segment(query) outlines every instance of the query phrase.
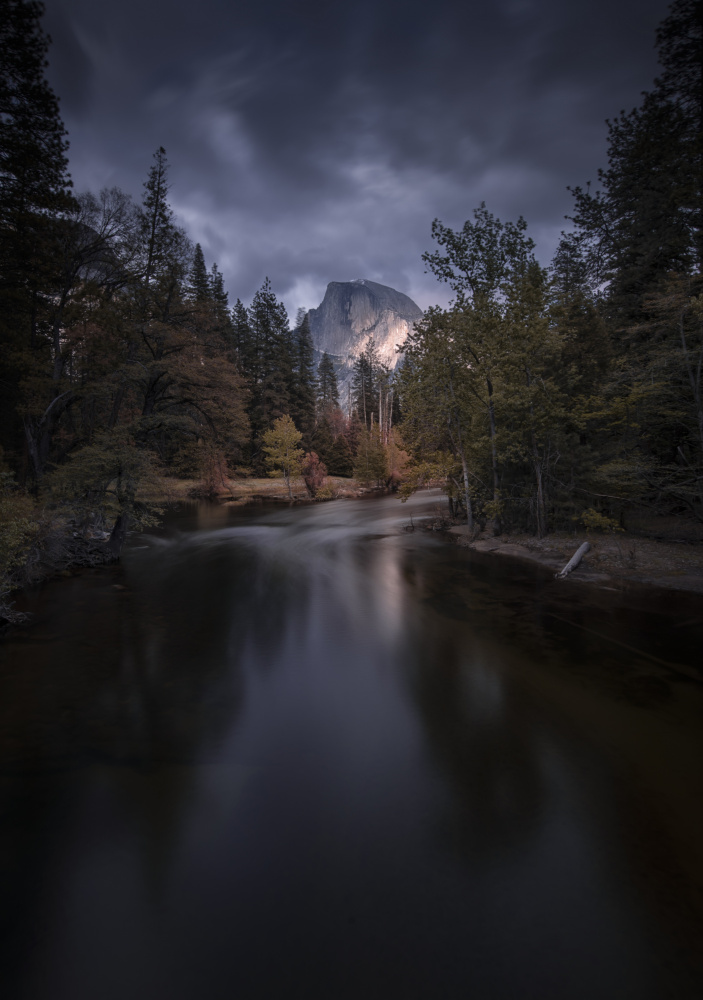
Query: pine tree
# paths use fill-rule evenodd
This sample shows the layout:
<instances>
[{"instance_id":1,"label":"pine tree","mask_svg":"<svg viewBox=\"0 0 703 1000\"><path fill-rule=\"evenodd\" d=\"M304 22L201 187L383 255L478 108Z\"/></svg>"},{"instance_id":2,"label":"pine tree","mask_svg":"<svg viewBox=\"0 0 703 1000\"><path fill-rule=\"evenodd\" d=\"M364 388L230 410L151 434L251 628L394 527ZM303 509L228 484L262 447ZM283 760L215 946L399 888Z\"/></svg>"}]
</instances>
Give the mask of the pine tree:
<instances>
[{"instance_id":1,"label":"pine tree","mask_svg":"<svg viewBox=\"0 0 703 1000\"><path fill-rule=\"evenodd\" d=\"M622 329L646 317L645 297L671 273L685 274L700 269L703 262L702 192L703 188L703 97L701 86L703 59L703 24L701 0L676 0L656 36L663 72L651 92L645 94L641 106L608 122L608 168L599 172L600 190L591 195L589 188L574 188L575 207L574 222L596 281L606 286L605 305L614 324Z\"/></svg>"},{"instance_id":2,"label":"pine tree","mask_svg":"<svg viewBox=\"0 0 703 1000\"><path fill-rule=\"evenodd\" d=\"M196 243L193 255L193 260L190 272L189 285L190 294L194 301L198 303L203 303L209 301L212 297L212 290L201 245Z\"/></svg>"},{"instance_id":3,"label":"pine tree","mask_svg":"<svg viewBox=\"0 0 703 1000\"><path fill-rule=\"evenodd\" d=\"M288 319L284 305L278 301L268 278L255 295L249 310L249 325L252 333L247 372L250 381L251 397L249 411L252 434L252 455L255 459L260 453L261 438L264 431L271 427L273 421L289 412L290 406L290 388L293 378L293 360Z\"/></svg>"},{"instance_id":4,"label":"pine tree","mask_svg":"<svg viewBox=\"0 0 703 1000\"><path fill-rule=\"evenodd\" d=\"M354 476L359 482L369 485L382 486L386 482L389 473L387 453L381 441L378 425L373 425L369 428L362 428L354 468Z\"/></svg>"},{"instance_id":5,"label":"pine tree","mask_svg":"<svg viewBox=\"0 0 703 1000\"><path fill-rule=\"evenodd\" d=\"M362 428L362 425L356 410L353 410L349 417L347 426L344 432L344 436L347 442L351 456L355 458L357 451Z\"/></svg>"},{"instance_id":6,"label":"pine tree","mask_svg":"<svg viewBox=\"0 0 703 1000\"><path fill-rule=\"evenodd\" d=\"M219 270L216 263L213 263L209 278L209 285L212 307L213 327L231 350L234 334L232 319L228 303L228 294L225 288L223 275Z\"/></svg>"},{"instance_id":7,"label":"pine tree","mask_svg":"<svg viewBox=\"0 0 703 1000\"><path fill-rule=\"evenodd\" d=\"M355 408L364 424L370 427L372 419L378 417L381 368L378 352L372 337L369 337L364 348L354 364L352 380L352 397Z\"/></svg>"},{"instance_id":8,"label":"pine tree","mask_svg":"<svg viewBox=\"0 0 703 1000\"><path fill-rule=\"evenodd\" d=\"M339 406L339 397L338 384L333 362L325 351L322 356L318 365L317 380L317 401L319 413L323 413L331 408Z\"/></svg>"},{"instance_id":9,"label":"pine tree","mask_svg":"<svg viewBox=\"0 0 703 1000\"><path fill-rule=\"evenodd\" d=\"M189 242L183 230L176 225L168 199L168 163L164 148L160 146L153 156L153 163L144 186L144 193L141 209L141 250L142 280L145 289L153 288L166 293L166 299L172 293L174 281L182 282L186 275L189 264Z\"/></svg>"},{"instance_id":10,"label":"pine tree","mask_svg":"<svg viewBox=\"0 0 703 1000\"><path fill-rule=\"evenodd\" d=\"M227 312L229 307L228 304L228 294L224 286L224 279L222 274L219 270L217 264L213 262L209 278L209 286L212 297L218 308L222 312Z\"/></svg>"},{"instance_id":11,"label":"pine tree","mask_svg":"<svg viewBox=\"0 0 703 1000\"><path fill-rule=\"evenodd\" d=\"M0 335L5 349L0 353L0 444L18 465L24 429L18 415L22 380L44 374L50 364L44 326L61 276L61 228L64 215L76 210L67 169L65 129L59 114L58 101L45 78L49 40L41 26L43 4L24 0L0 0ZM52 396L41 400L42 410L52 402Z\"/></svg>"},{"instance_id":12,"label":"pine tree","mask_svg":"<svg viewBox=\"0 0 703 1000\"><path fill-rule=\"evenodd\" d=\"M55 237L54 221L63 213L76 207L70 193L71 183L68 173L66 131L60 118L58 101L45 78L49 40L41 27L44 4L22 0L0 0L0 50L2 54L0 73L0 272L3 288L26 288L33 275L38 283L51 267L52 241Z\"/></svg>"},{"instance_id":13,"label":"pine tree","mask_svg":"<svg viewBox=\"0 0 703 1000\"><path fill-rule=\"evenodd\" d=\"M249 316L246 308L238 297L231 314L233 357L242 372L248 377L253 363L252 351L253 347L252 332L249 322Z\"/></svg>"},{"instance_id":14,"label":"pine tree","mask_svg":"<svg viewBox=\"0 0 703 1000\"><path fill-rule=\"evenodd\" d=\"M332 442L327 452L326 464L330 474L347 477L353 475L354 459L345 434L339 434Z\"/></svg>"},{"instance_id":15,"label":"pine tree","mask_svg":"<svg viewBox=\"0 0 703 1000\"><path fill-rule=\"evenodd\" d=\"M311 447L330 470L332 465L331 458L333 451L334 443L334 439L327 419L323 416L317 423L312 439Z\"/></svg>"},{"instance_id":16,"label":"pine tree","mask_svg":"<svg viewBox=\"0 0 703 1000\"><path fill-rule=\"evenodd\" d=\"M305 313L297 324L293 334L294 363L291 390L291 415L303 434L303 446L309 450L315 425L316 405L316 384L314 360L314 352L307 313Z\"/></svg>"},{"instance_id":17,"label":"pine tree","mask_svg":"<svg viewBox=\"0 0 703 1000\"><path fill-rule=\"evenodd\" d=\"M563 234L550 269L552 281L549 308L551 321L564 337L561 362L561 375L566 390L576 399L596 394L600 388L612 356L611 340L601 311L598 307L597 292L593 290L586 260L579 244L578 234Z\"/></svg>"}]
</instances>

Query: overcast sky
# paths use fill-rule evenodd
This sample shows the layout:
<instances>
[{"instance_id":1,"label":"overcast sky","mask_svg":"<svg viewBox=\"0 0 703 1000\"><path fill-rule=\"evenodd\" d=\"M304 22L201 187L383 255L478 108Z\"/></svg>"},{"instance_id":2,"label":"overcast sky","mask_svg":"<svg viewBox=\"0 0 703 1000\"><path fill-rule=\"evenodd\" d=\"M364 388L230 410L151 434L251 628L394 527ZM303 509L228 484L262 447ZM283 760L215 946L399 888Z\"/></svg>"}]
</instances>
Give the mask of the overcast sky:
<instances>
[{"instance_id":1,"label":"overcast sky","mask_svg":"<svg viewBox=\"0 0 703 1000\"><path fill-rule=\"evenodd\" d=\"M171 204L193 240L201 242L208 264L219 263L231 298L248 302L267 274L290 312L318 305L328 282L365 277L407 292L423 308L448 299L447 288L425 273L420 254L431 247L430 227L434 217L458 229L482 200L502 220L525 217L543 263L548 263L572 202L565 186L594 181L605 162L606 119L637 104L656 74L655 29L668 10L663 0L593 0L576 4L558 0L425 0L359 0L355 2L271 0L199 0L180 9L170 0L46 0L45 27L53 38L49 72L69 132L71 173L78 191L117 185L139 199L154 150L163 144L170 162Z\"/></svg>"}]
</instances>

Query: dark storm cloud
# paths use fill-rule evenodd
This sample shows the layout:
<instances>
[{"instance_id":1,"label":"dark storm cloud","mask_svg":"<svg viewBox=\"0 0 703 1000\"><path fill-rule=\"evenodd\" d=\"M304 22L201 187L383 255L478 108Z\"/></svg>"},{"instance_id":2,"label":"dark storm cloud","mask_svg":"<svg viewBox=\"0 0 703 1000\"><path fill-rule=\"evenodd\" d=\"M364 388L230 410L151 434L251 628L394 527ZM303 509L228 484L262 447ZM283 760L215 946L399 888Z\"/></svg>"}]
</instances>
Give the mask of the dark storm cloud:
<instances>
[{"instance_id":1,"label":"dark storm cloud","mask_svg":"<svg viewBox=\"0 0 703 1000\"><path fill-rule=\"evenodd\" d=\"M420 254L429 247L432 218L459 227L481 200L501 219L525 215L543 261L547 263L571 203L565 185L594 180L605 155L605 118L635 104L655 73L654 30L667 11L662 0L642 0L634 22L631 4L601 0L576 8L557 0L505 0L499 3L398 2L233 4L204 0L179 12L166 0L123 0L119 6L96 0L50 0L45 23L54 40L50 73L71 136L71 171L79 189L118 184L138 197L155 147L165 145L171 165L172 204L191 235L224 270L230 295L248 301L267 273L290 309L318 304L327 282L365 276L409 292L423 307L447 295L423 270Z\"/></svg>"}]
</instances>

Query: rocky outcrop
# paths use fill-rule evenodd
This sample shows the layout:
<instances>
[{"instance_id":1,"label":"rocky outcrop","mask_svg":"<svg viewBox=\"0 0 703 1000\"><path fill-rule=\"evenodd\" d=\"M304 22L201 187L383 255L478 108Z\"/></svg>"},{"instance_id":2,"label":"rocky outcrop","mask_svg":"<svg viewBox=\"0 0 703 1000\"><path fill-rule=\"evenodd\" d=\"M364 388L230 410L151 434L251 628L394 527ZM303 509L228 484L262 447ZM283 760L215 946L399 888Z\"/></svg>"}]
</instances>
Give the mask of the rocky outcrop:
<instances>
[{"instance_id":1,"label":"rocky outcrop","mask_svg":"<svg viewBox=\"0 0 703 1000\"><path fill-rule=\"evenodd\" d=\"M400 359L396 348L403 344L414 323L422 317L422 311L408 296L391 288L363 278L347 282L329 282L322 304L317 308L309 311L309 320L313 343L318 359L324 351L334 360L341 389L349 381L354 362L364 348L369 337L373 338L380 360L392 370Z\"/></svg>"}]
</instances>

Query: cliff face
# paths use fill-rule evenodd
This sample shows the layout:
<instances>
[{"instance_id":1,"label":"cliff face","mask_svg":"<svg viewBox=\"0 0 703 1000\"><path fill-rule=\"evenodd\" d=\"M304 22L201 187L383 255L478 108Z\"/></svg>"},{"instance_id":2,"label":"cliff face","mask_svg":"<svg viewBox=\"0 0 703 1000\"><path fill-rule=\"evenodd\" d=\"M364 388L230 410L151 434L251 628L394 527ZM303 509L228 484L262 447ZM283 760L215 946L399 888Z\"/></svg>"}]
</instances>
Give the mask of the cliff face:
<instances>
[{"instance_id":1,"label":"cliff face","mask_svg":"<svg viewBox=\"0 0 703 1000\"><path fill-rule=\"evenodd\" d=\"M393 370L400 359L395 347L404 342L414 323L422 317L422 310L407 296L389 287L364 279L357 279L349 282L331 282L319 307L309 311L311 335L318 359L324 351L334 359L341 388L350 378L354 362L364 348L369 337L373 338L381 361Z\"/></svg>"}]
</instances>

